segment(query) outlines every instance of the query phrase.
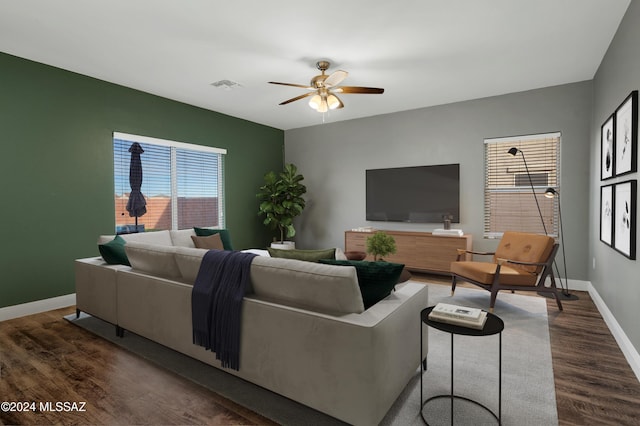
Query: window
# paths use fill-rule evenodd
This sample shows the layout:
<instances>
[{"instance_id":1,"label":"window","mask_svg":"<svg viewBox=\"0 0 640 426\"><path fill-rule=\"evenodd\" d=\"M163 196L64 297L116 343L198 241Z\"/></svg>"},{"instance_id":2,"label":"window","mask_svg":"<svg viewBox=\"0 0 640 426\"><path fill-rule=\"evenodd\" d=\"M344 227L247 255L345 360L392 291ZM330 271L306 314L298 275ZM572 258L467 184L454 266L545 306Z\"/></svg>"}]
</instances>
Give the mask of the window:
<instances>
[{"instance_id":1,"label":"window","mask_svg":"<svg viewBox=\"0 0 640 426\"><path fill-rule=\"evenodd\" d=\"M175 229L184 229L196 226L224 227L224 155L227 150L114 132L113 141L114 157L115 221L117 233L132 232L137 224L139 231ZM131 160L130 148L134 142L138 142L144 152L140 154L142 173L142 184L140 189L146 202L146 213L138 218L130 216L127 206L132 189L129 176Z\"/></svg>"},{"instance_id":2,"label":"window","mask_svg":"<svg viewBox=\"0 0 640 426\"><path fill-rule=\"evenodd\" d=\"M508 230L546 234L556 237L558 233L558 198L548 198L543 195L548 186L559 191L560 139L560 133L553 133L485 140L485 205L484 238L501 238L503 232ZM519 149L515 156L510 154L509 150L514 147ZM541 214L545 224L539 219ZM536 199L540 209L539 213Z\"/></svg>"}]
</instances>

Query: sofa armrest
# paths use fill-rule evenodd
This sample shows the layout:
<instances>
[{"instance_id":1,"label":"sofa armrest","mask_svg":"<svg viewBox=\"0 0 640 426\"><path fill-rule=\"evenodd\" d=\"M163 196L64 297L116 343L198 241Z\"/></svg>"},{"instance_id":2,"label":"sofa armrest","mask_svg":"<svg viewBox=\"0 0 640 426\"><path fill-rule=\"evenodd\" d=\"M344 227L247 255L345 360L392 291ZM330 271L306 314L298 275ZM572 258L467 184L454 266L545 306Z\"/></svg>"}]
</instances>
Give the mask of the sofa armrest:
<instances>
[{"instance_id":1,"label":"sofa armrest","mask_svg":"<svg viewBox=\"0 0 640 426\"><path fill-rule=\"evenodd\" d=\"M90 258L78 259L74 261L75 277L76 299L76 308L113 324L118 324L117 318L116 297L116 275L117 271L125 269L129 271L130 267L123 265L109 265L100 257L94 257Z\"/></svg>"},{"instance_id":2,"label":"sofa armrest","mask_svg":"<svg viewBox=\"0 0 640 426\"><path fill-rule=\"evenodd\" d=\"M256 353L242 374L251 376L251 380L261 377L263 386L353 424L378 424L414 375L418 374L420 363L420 344L422 332L423 356L427 354L427 326L420 321L420 311L428 306L428 286L415 282L408 282L390 295L362 313L333 316L249 298L245 311L251 315L251 323L266 325L245 330Z\"/></svg>"}]
</instances>

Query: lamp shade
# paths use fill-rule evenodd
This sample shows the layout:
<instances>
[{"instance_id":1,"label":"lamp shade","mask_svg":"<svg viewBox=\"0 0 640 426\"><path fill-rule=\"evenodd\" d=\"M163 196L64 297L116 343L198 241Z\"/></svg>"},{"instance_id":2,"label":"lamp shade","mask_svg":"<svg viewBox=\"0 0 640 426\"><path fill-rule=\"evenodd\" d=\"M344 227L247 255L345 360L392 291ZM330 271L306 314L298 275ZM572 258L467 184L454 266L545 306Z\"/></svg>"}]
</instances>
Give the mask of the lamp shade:
<instances>
[{"instance_id":1,"label":"lamp shade","mask_svg":"<svg viewBox=\"0 0 640 426\"><path fill-rule=\"evenodd\" d=\"M516 155L519 150L517 148L513 147L508 150L508 153L514 156Z\"/></svg>"},{"instance_id":2,"label":"lamp shade","mask_svg":"<svg viewBox=\"0 0 640 426\"><path fill-rule=\"evenodd\" d=\"M332 110L337 108L340 106L340 102L336 96L332 94L330 94L327 98L327 100L328 108Z\"/></svg>"},{"instance_id":3,"label":"lamp shade","mask_svg":"<svg viewBox=\"0 0 640 426\"><path fill-rule=\"evenodd\" d=\"M309 104L310 107L315 110L319 110L320 107L322 103L322 99L320 95L316 94L310 99Z\"/></svg>"},{"instance_id":4,"label":"lamp shade","mask_svg":"<svg viewBox=\"0 0 640 426\"><path fill-rule=\"evenodd\" d=\"M554 196L558 194L556 190L553 188L550 187L546 189L544 195L548 198L554 198Z\"/></svg>"},{"instance_id":5,"label":"lamp shade","mask_svg":"<svg viewBox=\"0 0 640 426\"><path fill-rule=\"evenodd\" d=\"M327 112L329 108L328 106L326 97L322 96L321 99L320 105L317 110L317 111L322 113Z\"/></svg>"}]
</instances>

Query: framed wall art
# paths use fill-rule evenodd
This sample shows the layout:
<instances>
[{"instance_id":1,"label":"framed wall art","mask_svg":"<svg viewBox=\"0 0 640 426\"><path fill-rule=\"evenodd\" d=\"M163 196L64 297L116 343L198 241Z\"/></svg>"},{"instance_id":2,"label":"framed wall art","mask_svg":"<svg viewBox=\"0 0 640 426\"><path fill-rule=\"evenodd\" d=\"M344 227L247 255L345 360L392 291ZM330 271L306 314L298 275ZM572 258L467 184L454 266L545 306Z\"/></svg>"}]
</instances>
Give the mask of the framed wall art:
<instances>
[{"instance_id":1,"label":"framed wall art","mask_svg":"<svg viewBox=\"0 0 640 426\"><path fill-rule=\"evenodd\" d=\"M613 189L614 185L601 186L600 203L600 240L609 246L613 246L613 215L614 211Z\"/></svg>"},{"instance_id":2,"label":"framed wall art","mask_svg":"<svg viewBox=\"0 0 640 426\"><path fill-rule=\"evenodd\" d=\"M636 219L637 185L637 180L632 180L620 183L617 183L614 188L613 201L614 199L614 211L613 215L614 221L614 228L613 242L615 250L621 253L630 259L635 259L636 253Z\"/></svg>"},{"instance_id":3,"label":"framed wall art","mask_svg":"<svg viewBox=\"0 0 640 426\"><path fill-rule=\"evenodd\" d=\"M601 180L605 180L614 177L614 161L615 157L614 146L615 136L614 138L615 126L615 116L613 113L601 127Z\"/></svg>"},{"instance_id":4,"label":"framed wall art","mask_svg":"<svg viewBox=\"0 0 640 426\"><path fill-rule=\"evenodd\" d=\"M616 177L618 176L637 171L637 132L638 122L637 118L638 102L638 90L632 92L616 110L614 122L615 128L615 142L614 146L615 150L614 168Z\"/></svg>"}]
</instances>

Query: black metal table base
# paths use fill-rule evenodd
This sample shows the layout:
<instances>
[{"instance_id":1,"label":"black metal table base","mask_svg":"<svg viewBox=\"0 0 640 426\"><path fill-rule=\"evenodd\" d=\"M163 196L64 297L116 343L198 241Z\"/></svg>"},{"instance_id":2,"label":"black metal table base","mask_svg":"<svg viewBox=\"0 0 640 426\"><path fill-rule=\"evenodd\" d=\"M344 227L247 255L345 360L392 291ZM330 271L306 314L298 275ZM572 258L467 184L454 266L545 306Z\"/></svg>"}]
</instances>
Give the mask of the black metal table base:
<instances>
[{"instance_id":1,"label":"black metal table base","mask_svg":"<svg viewBox=\"0 0 640 426\"><path fill-rule=\"evenodd\" d=\"M454 426L454 401L457 400L469 402L483 409L490 414L496 420L498 425L501 425L502 405L502 332L504 328L504 322L492 313L488 313L487 321L483 329L479 330L471 329L454 325L431 321L428 317L433 307L429 307L424 309L421 313L421 322L433 328L450 333L450 394L433 396L423 402L423 379L424 371L420 371L420 414L422 419L425 424L429 425L424 413L424 409L427 403L439 399L450 399L450 424ZM465 397L454 394L454 334L473 336L485 336L497 334L499 343L498 354L498 415L481 403ZM423 341L421 330L420 350L421 348L420 359L424 359L422 351Z\"/></svg>"},{"instance_id":2,"label":"black metal table base","mask_svg":"<svg viewBox=\"0 0 640 426\"><path fill-rule=\"evenodd\" d=\"M474 400L462 396L454 395L448 395L444 394L431 397L422 403L420 414L425 424L429 426L429 423L427 419L424 414L424 407L430 402L440 399L451 399L451 414L450 412L451 420L451 424L454 424L454 411L453 407L454 405L453 400L461 400L475 405L482 408L486 412L489 414L496 420L497 424L501 424L501 419L490 409L484 405Z\"/></svg>"}]
</instances>

